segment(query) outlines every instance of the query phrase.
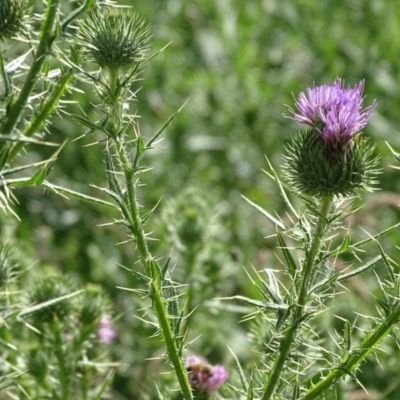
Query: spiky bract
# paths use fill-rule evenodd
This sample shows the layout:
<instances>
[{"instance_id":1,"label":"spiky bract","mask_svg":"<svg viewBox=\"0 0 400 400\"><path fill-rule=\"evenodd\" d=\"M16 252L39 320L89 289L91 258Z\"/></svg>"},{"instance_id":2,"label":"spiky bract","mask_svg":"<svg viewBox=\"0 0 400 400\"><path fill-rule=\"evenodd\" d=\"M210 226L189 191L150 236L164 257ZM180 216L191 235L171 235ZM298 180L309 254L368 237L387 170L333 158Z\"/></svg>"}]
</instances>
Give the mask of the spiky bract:
<instances>
[{"instance_id":1,"label":"spiky bract","mask_svg":"<svg viewBox=\"0 0 400 400\"><path fill-rule=\"evenodd\" d=\"M32 304L38 305L61 297L69 294L72 292L69 281L59 276L48 276L34 283L34 284L29 297ZM72 306L70 300L66 299L40 308L32 314L36 323L50 323L56 318L59 320L63 320L71 314Z\"/></svg>"},{"instance_id":2,"label":"spiky bract","mask_svg":"<svg viewBox=\"0 0 400 400\"><path fill-rule=\"evenodd\" d=\"M13 37L22 31L25 26L25 23L27 15L27 4L26 0L0 0L0 40Z\"/></svg>"},{"instance_id":3,"label":"spiky bract","mask_svg":"<svg viewBox=\"0 0 400 400\"><path fill-rule=\"evenodd\" d=\"M345 197L353 195L358 188L368 190L375 182L374 177L378 172L377 167L378 159L373 157L374 146L370 144L369 140L359 136L351 141L348 145L346 151L339 148L328 147L317 129L310 129L294 138L288 149L288 153L285 157L285 173L290 187L299 194L321 197L341 195Z\"/></svg>"}]
</instances>

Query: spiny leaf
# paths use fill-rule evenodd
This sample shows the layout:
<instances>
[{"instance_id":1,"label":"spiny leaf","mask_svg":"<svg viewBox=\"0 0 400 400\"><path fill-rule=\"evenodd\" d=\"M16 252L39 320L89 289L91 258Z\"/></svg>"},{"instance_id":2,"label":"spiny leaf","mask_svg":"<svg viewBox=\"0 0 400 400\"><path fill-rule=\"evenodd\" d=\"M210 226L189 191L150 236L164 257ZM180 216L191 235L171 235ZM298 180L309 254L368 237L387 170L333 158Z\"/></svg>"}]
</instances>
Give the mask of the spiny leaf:
<instances>
[{"instance_id":1,"label":"spiny leaf","mask_svg":"<svg viewBox=\"0 0 400 400\"><path fill-rule=\"evenodd\" d=\"M252 400L254 399L253 388L253 380L251 380L249 385L247 393L247 396L246 400Z\"/></svg>"},{"instance_id":2,"label":"spiny leaf","mask_svg":"<svg viewBox=\"0 0 400 400\"><path fill-rule=\"evenodd\" d=\"M290 315L289 308L288 310L280 311L277 312L277 319L275 325L276 330L279 330L280 328L285 322Z\"/></svg>"},{"instance_id":3,"label":"spiny leaf","mask_svg":"<svg viewBox=\"0 0 400 400\"><path fill-rule=\"evenodd\" d=\"M285 227L283 223L278 220L266 211L259 206L254 203L242 195L242 196L245 200L259 211L266 217L271 221L278 227L283 230L285 230Z\"/></svg>"},{"instance_id":4,"label":"spiny leaf","mask_svg":"<svg viewBox=\"0 0 400 400\"><path fill-rule=\"evenodd\" d=\"M146 145L146 149L152 148L151 147L152 145L157 139L165 130L171 123L175 118L182 110L185 106L189 100L186 100L184 104L167 120L161 128L149 141Z\"/></svg>"},{"instance_id":5,"label":"spiny leaf","mask_svg":"<svg viewBox=\"0 0 400 400\"><path fill-rule=\"evenodd\" d=\"M276 311L279 310L287 310L289 307L285 304L268 303L266 302L256 300L248 298L243 296L237 295L230 298L242 301L262 309L267 309Z\"/></svg>"},{"instance_id":6,"label":"spiny leaf","mask_svg":"<svg viewBox=\"0 0 400 400\"><path fill-rule=\"evenodd\" d=\"M144 152L145 152L146 148L142 137L139 133L136 143L136 154L133 166L136 168L138 162Z\"/></svg>"},{"instance_id":7,"label":"spiny leaf","mask_svg":"<svg viewBox=\"0 0 400 400\"><path fill-rule=\"evenodd\" d=\"M351 244L351 248L357 248L362 246L386 234L400 226L400 223L398 223L382 231L377 234L366 239L358 242L352 245Z\"/></svg>"},{"instance_id":8,"label":"spiny leaf","mask_svg":"<svg viewBox=\"0 0 400 400\"><path fill-rule=\"evenodd\" d=\"M36 167L44 164L48 162L47 160L46 160L35 163L22 165L17 167L1 170L1 176L5 176L14 174L15 173L20 172L24 170Z\"/></svg>"},{"instance_id":9,"label":"spiny leaf","mask_svg":"<svg viewBox=\"0 0 400 400\"><path fill-rule=\"evenodd\" d=\"M50 306L54 304L73 297L83 292L84 290L82 289L66 295L53 299L47 301L27 308L20 312L17 316L17 320L21 321L20 320L27 315L31 314L38 311L42 309Z\"/></svg>"},{"instance_id":10,"label":"spiny leaf","mask_svg":"<svg viewBox=\"0 0 400 400\"><path fill-rule=\"evenodd\" d=\"M56 193L61 194L59 193L64 194L87 202L105 206L113 208L118 208L115 204L90 196L69 189L56 185L50 183L46 181L43 181L42 184L43 187L53 190Z\"/></svg>"},{"instance_id":11,"label":"spiny leaf","mask_svg":"<svg viewBox=\"0 0 400 400\"><path fill-rule=\"evenodd\" d=\"M66 142L64 142L57 151L53 154L51 158L49 158L45 164L29 179L27 183L32 186L38 185L42 185L44 180L48 175L53 167L57 158L59 154Z\"/></svg>"},{"instance_id":12,"label":"spiny leaf","mask_svg":"<svg viewBox=\"0 0 400 400\"><path fill-rule=\"evenodd\" d=\"M0 141L20 142L25 143L37 144L41 145L57 147L60 144L51 142L43 141L33 138L23 136L15 135L4 135L0 134Z\"/></svg>"},{"instance_id":13,"label":"spiny leaf","mask_svg":"<svg viewBox=\"0 0 400 400\"><path fill-rule=\"evenodd\" d=\"M350 238L349 233L347 233L344 240L343 241L338 251L341 253L344 253L349 251L350 249Z\"/></svg>"},{"instance_id":14,"label":"spiny leaf","mask_svg":"<svg viewBox=\"0 0 400 400\"><path fill-rule=\"evenodd\" d=\"M347 353L350 352L351 348L351 325L349 321L347 320L345 321L344 330L344 343L345 349Z\"/></svg>"},{"instance_id":15,"label":"spiny leaf","mask_svg":"<svg viewBox=\"0 0 400 400\"><path fill-rule=\"evenodd\" d=\"M83 125L89 128L93 131L99 130L105 132L103 133L107 133L107 131L100 125L94 123L90 120L86 118L81 117L77 115L71 115L76 119Z\"/></svg>"},{"instance_id":16,"label":"spiny leaf","mask_svg":"<svg viewBox=\"0 0 400 400\"><path fill-rule=\"evenodd\" d=\"M382 256L380 255L371 260L362 266L348 273L339 275L339 276L336 281L341 281L357 275L375 266L382 258Z\"/></svg>"},{"instance_id":17,"label":"spiny leaf","mask_svg":"<svg viewBox=\"0 0 400 400\"><path fill-rule=\"evenodd\" d=\"M296 381L294 385L293 391L291 399L293 400L297 400L299 398L300 394L300 387L298 382Z\"/></svg>"},{"instance_id":18,"label":"spiny leaf","mask_svg":"<svg viewBox=\"0 0 400 400\"><path fill-rule=\"evenodd\" d=\"M392 282L396 282L396 277L394 273L393 269L389 261L380 244L376 240L376 244L381 255L382 259L390 277Z\"/></svg>"},{"instance_id":19,"label":"spiny leaf","mask_svg":"<svg viewBox=\"0 0 400 400\"><path fill-rule=\"evenodd\" d=\"M287 196L282 183L272 165L267 157L266 158L269 167L273 174L274 178L274 179L277 183L279 187L280 192L284 200L284 201L296 218L298 220L298 216L297 212Z\"/></svg>"},{"instance_id":20,"label":"spiny leaf","mask_svg":"<svg viewBox=\"0 0 400 400\"><path fill-rule=\"evenodd\" d=\"M295 276L297 267L295 262L283 238L283 237L280 232L277 232L277 234L279 245L286 262L287 269L292 278Z\"/></svg>"},{"instance_id":21,"label":"spiny leaf","mask_svg":"<svg viewBox=\"0 0 400 400\"><path fill-rule=\"evenodd\" d=\"M399 162L400 160L400 154L393 150L393 149L389 144L387 141L385 141L386 145L387 145L394 156Z\"/></svg>"},{"instance_id":22,"label":"spiny leaf","mask_svg":"<svg viewBox=\"0 0 400 400\"><path fill-rule=\"evenodd\" d=\"M228 348L235 360L237 368L242 385L243 389L245 393L248 393L249 387L249 385L243 370L241 365L236 355L230 347L228 345Z\"/></svg>"},{"instance_id":23,"label":"spiny leaf","mask_svg":"<svg viewBox=\"0 0 400 400\"><path fill-rule=\"evenodd\" d=\"M283 302L279 289L279 285L277 280L272 270L270 269L263 269L266 274L268 278L268 283L264 281L263 282L264 286L267 291L269 295L275 303L280 304Z\"/></svg>"}]
</instances>

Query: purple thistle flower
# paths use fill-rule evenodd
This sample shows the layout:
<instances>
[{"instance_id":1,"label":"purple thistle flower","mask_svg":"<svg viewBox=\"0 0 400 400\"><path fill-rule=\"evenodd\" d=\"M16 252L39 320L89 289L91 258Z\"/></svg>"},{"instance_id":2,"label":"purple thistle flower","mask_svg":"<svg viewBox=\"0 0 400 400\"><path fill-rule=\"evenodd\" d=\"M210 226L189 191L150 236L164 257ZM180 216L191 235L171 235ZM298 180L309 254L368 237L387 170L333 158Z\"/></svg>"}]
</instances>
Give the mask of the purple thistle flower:
<instances>
[{"instance_id":1,"label":"purple thistle flower","mask_svg":"<svg viewBox=\"0 0 400 400\"><path fill-rule=\"evenodd\" d=\"M103 343L108 344L112 343L115 338L116 338L117 334L116 330L114 329L111 321L109 317L105 316L103 316L100 320L98 324L98 329L97 333L99 340Z\"/></svg>"},{"instance_id":2,"label":"purple thistle flower","mask_svg":"<svg viewBox=\"0 0 400 400\"><path fill-rule=\"evenodd\" d=\"M290 106L289 110L293 116L288 117L294 120L301 123L307 124L317 129L325 143L332 148L339 148L344 149L354 136L361 132L363 128L367 123L376 106L375 99L370 106L362 109L364 85L364 80L353 88L348 87L344 89L341 78L336 78L332 86L324 85L307 89L307 95L303 91L295 101L296 107L300 113L296 113Z\"/></svg>"},{"instance_id":3,"label":"purple thistle flower","mask_svg":"<svg viewBox=\"0 0 400 400\"><path fill-rule=\"evenodd\" d=\"M216 393L220 387L228 378L229 374L225 367L218 365L211 365L204 357L193 355L186 358L186 368L189 374L189 382L192 388L193 389L198 390L206 394Z\"/></svg>"}]
</instances>

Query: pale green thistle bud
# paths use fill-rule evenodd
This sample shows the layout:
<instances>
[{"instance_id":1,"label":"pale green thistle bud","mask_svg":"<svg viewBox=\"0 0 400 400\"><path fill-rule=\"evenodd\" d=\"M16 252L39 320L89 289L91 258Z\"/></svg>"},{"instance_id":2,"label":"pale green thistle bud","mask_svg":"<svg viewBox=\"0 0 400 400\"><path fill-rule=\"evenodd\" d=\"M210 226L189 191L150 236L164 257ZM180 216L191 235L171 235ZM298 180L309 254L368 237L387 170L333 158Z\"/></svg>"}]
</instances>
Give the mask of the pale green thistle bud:
<instances>
[{"instance_id":1,"label":"pale green thistle bud","mask_svg":"<svg viewBox=\"0 0 400 400\"><path fill-rule=\"evenodd\" d=\"M109 304L105 295L100 287L92 285L89 285L81 297L80 302L79 320L84 324L90 325L98 322L101 316L107 312L109 308Z\"/></svg>"},{"instance_id":2,"label":"pale green thistle bud","mask_svg":"<svg viewBox=\"0 0 400 400\"><path fill-rule=\"evenodd\" d=\"M146 44L149 36L149 28L145 21L129 9L119 9L108 8L98 11L94 11L81 23L79 31L79 38L81 43L87 50L94 61L98 63L101 68L116 69L129 66L133 67L144 60L147 52L147 48Z\"/></svg>"},{"instance_id":3,"label":"pale green thistle bud","mask_svg":"<svg viewBox=\"0 0 400 400\"><path fill-rule=\"evenodd\" d=\"M34 304L41 304L60 297L68 295L72 292L69 281L60 276L48 276L35 282L30 293L30 301ZM70 299L66 299L39 309L35 312L32 315L36 322L37 323L52 323L56 318L60 321L65 319L72 313L73 309Z\"/></svg>"},{"instance_id":4,"label":"pale green thistle bud","mask_svg":"<svg viewBox=\"0 0 400 400\"><path fill-rule=\"evenodd\" d=\"M27 15L27 4L26 0L0 0L0 40L3 40L7 38L11 38L21 32L25 26L26 19Z\"/></svg>"},{"instance_id":5,"label":"pale green thistle bud","mask_svg":"<svg viewBox=\"0 0 400 400\"><path fill-rule=\"evenodd\" d=\"M312 126L309 130L295 138L289 146L285 160L286 176L290 187L299 194L320 197L341 195L345 197L355 194L356 189L369 189L371 185L375 183L374 178L378 161L373 155L374 146L370 144L368 140L359 136L363 128L367 123L376 105L375 100L370 107L362 109L364 82L360 82L355 88L344 88L340 79L336 79L332 86L324 85L307 90L307 95L302 92L296 101L296 106L300 113L296 113L293 109L289 108L293 120Z\"/></svg>"}]
</instances>

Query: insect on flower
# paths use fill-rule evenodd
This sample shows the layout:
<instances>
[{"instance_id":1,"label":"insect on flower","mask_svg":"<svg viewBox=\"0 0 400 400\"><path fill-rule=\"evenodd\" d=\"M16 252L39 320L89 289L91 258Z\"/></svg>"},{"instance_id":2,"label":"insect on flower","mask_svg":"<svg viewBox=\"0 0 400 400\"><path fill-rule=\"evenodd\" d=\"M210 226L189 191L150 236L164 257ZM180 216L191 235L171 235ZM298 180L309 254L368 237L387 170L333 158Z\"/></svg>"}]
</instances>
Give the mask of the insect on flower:
<instances>
[{"instance_id":1,"label":"insect on flower","mask_svg":"<svg viewBox=\"0 0 400 400\"><path fill-rule=\"evenodd\" d=\"M205 374L208 376L212 376L213 374L213 366L207 363L206 363L200 359L199 359L194 362L186 367L187 372L192 373L198 373Z\"/></svg>"}]
</instances>

